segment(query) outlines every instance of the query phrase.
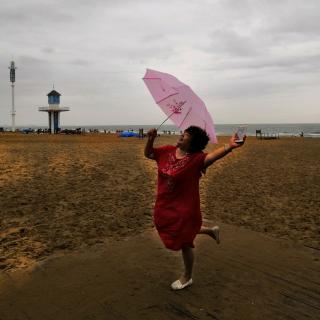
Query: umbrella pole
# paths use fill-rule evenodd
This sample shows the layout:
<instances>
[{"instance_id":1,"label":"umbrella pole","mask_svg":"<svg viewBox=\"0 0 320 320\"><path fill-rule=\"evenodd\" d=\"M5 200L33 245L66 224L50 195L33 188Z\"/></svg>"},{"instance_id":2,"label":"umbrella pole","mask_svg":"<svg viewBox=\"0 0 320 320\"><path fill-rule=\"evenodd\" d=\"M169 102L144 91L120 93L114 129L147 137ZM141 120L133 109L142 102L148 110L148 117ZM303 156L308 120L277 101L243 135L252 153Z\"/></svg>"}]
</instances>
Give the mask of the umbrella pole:
<instances>
[{"instance_id":1,"label":"umbrella pole","mask_svg":"<svg viewBox=\"0 0 320 320\"><path fill-rule=\"evenodd\" d=\"M161 126L176 112L172 112L158 127L156 130L158 131Z\"/></svg>"}]
</instances>

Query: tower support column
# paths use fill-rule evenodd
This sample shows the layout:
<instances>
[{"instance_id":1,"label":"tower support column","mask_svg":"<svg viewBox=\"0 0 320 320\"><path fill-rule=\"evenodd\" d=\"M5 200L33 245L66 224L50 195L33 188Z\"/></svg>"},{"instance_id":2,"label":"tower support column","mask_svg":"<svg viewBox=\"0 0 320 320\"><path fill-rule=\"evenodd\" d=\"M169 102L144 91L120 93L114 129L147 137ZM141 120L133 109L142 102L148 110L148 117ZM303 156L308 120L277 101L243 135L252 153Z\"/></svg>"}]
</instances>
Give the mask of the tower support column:
<instances>
[{"instance_id":1,"label":"tower support column","mask_svg":"<svg viewBox=\"0 0 320 320\"><path fill-rule=\"evenodd\" d=\"M14 99L14 83L11 84L12 90L12 113L11 111L12 119L12 132L15 132L15 114Z\"/></svg>"},{"instance_id":2,"label":"tower support column","mask_svg":"<svg viewBox=\"0 0 320 320\"><path fill-rule=\"evenodd\" d=\"M60 114L58 111L57 116L57 130L61 129L60 128Z\"/></svg>"},{"instance_id":3,"label":"tower support column","mask_svg":"<svg viewBox=\"0 0 320 320\"><path fill-rule=\"evenodd\" d=\"M50 133L51 131L51 114L52 113L48 112L48 126Z\"/></svg>"},{"instance_id":4,"label":"tower support column","mask_svg":"<svg viewBox=\"0 0 320 320\"><path fill-rule=\"evenodd\" d=\"M54 122L54 112L50 112L51 116L51 123L50 127L51 131L51 135L52 134L56 133L53 131L55 131Z\"/></svg>"}]
</instances>

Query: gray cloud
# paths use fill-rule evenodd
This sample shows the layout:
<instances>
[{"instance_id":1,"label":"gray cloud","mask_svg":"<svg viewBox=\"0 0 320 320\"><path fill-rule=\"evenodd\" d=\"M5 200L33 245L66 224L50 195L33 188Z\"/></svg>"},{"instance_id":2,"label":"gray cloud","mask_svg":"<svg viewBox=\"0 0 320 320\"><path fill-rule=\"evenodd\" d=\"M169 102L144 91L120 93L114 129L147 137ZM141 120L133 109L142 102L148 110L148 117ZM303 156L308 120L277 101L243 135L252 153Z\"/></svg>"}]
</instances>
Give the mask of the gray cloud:
<instances>
[{"instance_id":1,"label":"gray cloud","mask_svg":"<svg viewBox=\"0 0 320 320\"><path fill-rule=\"evenodd\" d=\"M259 41L258 41L253 37L246 36L238 34L236 31L228 29L219 29L221 30L216 30L212 33L211 38L211 46L210 46L215 53L221 53L222 55L235 56L255 56L261 54L262 49L259 45Z\"/></svg>"},{"instance_id":2,"label":"gray cloud","mask_svg":"<svg viewBox=\"0 0 320 320\"><path fill-rule=\"evenodd\" d=\"M272 118L268 112L253 113L250 104L282 104L284 108L309 101L308 107L303 109L304 119L320 122L320 116L316 98L318 94L320 58L320 3L316 0L303 1L295 0L252 0L198 1L166 0L162 1L146 0L106 1L64 0L12 0L3 3L0 13L0 67L1 71L0 84L0 125L9 123L10 87L8 80L8 65L13 56L17 65L17 123L33 123L46 124L47 119L37 111L36 106L46 104L46 95L54 83L57 90L63 94L62 103L71 107L72 111L64 115L65 124L134 123L157 123L161 113L154 104L141 79L147 67L170 72L189 84L211 106L216 106L216 101L220 100L222 109L209 109L220 117L215 122L238 122L230 108L242 105L243 114L248 116L247 122L267 122ZM288 117L288 122L298 122L300 117L295 113ZM132 111L135 105L140 107L138 115Z\"/></svg>"},{"instance_id":3,"label":"gray cloud","mask_svg":"<svg viewBox=\"0 0 320 320\"><path fill-rule=\"evenodd\" d=\"M7 29L12 28L18 30L26 26L26 24L28 28L38 28L40 29L46 26L46 24L53 24L68 23L72 18L72 16L66 13L63 9L63 7L56 6L55 2L47 1L48 2L40 1L27 1L29 2L15 1L14 0L2 5L2 9L0 12L0 18L2 27L7 26Z\"/></svg>"}]
</instances>

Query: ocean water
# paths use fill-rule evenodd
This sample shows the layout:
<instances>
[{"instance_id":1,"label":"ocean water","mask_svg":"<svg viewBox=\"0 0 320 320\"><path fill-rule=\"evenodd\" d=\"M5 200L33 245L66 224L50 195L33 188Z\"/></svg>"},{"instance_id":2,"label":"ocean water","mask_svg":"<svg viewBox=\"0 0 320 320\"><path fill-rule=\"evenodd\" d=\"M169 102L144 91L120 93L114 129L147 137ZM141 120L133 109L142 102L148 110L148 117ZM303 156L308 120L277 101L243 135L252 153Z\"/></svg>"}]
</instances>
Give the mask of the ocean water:
<instances>
[{"instance_id":1,"label":"ocean water","mask_svg":"<svg viewBox=\"0 0 320 320\"><path fill-rule=\"evenodd\" d=\"M299 136L303 131L304 137L316 137L320 138L320 122L315 124L216 124L215 126L216 134L219 136L225 136L232 135L236 130L238 126L243 125L247 126L247 136L256 136L256 130L260 130L264 133L269 134L279 134L279 136ZM103 126L81 126L87 130L92 129L96 129L101 132L105 131L114 133L118 130L131 130L135 132L139 132L139 128L143 128L145 132L151 128L158 127L155 125L107 125ZM171 134L180 134L180 129L173 125L164 125L158 130L159 134L170 131ZM61 128L68 128L70 129L78 127L76 126L64 126Z\"/></svg>"},{"instance_id":2,"label":"ocean water","mask_svg":"<svg viewBox=\"0 0 320 320\"><path fill-rule=\"evenodd\" d=\"M247 136L255 136L256 130L260 130L264 133L269 134L279 134L279 136L299 136L303 131L304 137L320 138L320 123L306 124L300 123L302 124L216 124L215 128L217 136L228 136L234 133L239 125L245 125L247 128ZM139 128L143 128L145 132L152 128L157 127L157 125L145 125L141 124L141 125L84 125L62 125L60 129L74 129L80 127L87 131L96 129L100 132L110 132L114 133L118 130L139 132ZM180 129L173 125L164 124L158 131L161 134L170 131L171 134L180 134ZM48 128L41 126L27 126L33 129L42 128ZM27 127L16 126L19 130ZM10 130L10 128L5 128L5 130Z\"/></svg>"}]
</instances>

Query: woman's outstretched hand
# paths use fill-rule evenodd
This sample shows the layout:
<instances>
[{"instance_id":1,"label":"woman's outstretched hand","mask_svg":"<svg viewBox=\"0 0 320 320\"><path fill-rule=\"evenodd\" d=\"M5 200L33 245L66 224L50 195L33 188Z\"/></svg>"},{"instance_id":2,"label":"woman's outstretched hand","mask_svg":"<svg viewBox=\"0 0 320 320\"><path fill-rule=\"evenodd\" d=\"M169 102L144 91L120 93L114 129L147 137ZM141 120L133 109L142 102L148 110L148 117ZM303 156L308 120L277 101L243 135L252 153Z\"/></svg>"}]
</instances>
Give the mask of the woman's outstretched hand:
<instances>
[{"instance_id":1,"label":"woman's outstretched hand","mask_svg":"<svg viewBox=\"0 0 320 320\"><path fill-rule=\"evenodd\" d=\"M150 129L147 133L148 138L153 138L154 140L157 136L157 130L155 128L151 128L153 129Z\"/></svg>"},{"instance_id":2,"label":"woman's outstretched hand","mask_svg":"<svg viewBox=\"0 0 320 320\"><path fill-rule=\"evenodd\" d=\"M243 137L243 142L236 142L236 141L238 137L237 137L235 133L231 138L229 144L232 149L233 149L243 146L245 142L246 138L246 136Z\"/></svg>"}]
</instances>

